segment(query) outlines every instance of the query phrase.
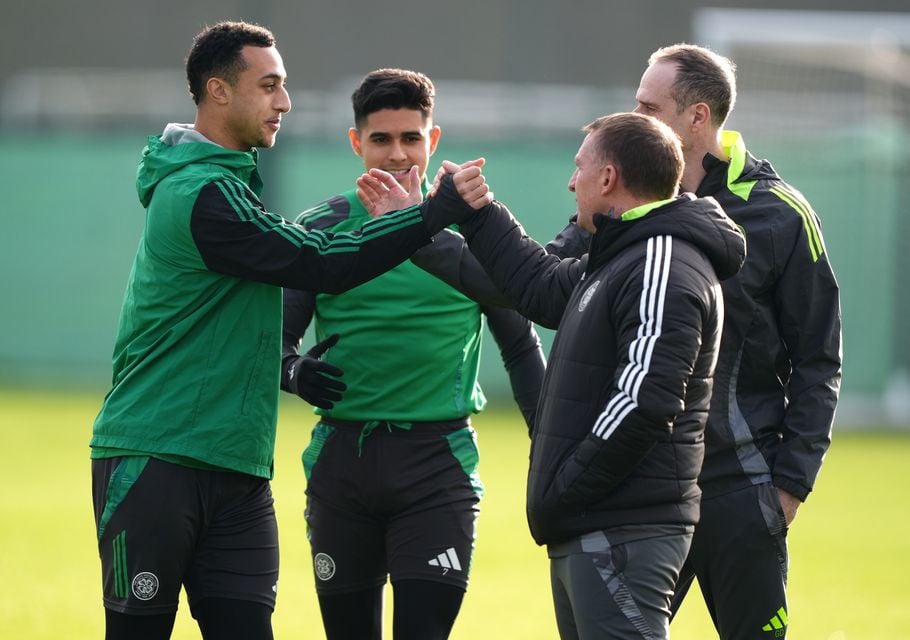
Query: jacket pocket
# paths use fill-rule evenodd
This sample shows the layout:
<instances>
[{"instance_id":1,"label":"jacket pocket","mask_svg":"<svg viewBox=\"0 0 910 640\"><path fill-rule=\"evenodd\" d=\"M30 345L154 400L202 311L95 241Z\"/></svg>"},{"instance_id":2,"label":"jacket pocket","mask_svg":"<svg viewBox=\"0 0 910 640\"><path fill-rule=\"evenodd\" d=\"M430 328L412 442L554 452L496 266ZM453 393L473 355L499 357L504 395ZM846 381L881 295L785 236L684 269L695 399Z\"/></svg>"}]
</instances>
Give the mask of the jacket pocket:
<instances>
[{"instance_id":1,"label":"jacket pocket","mask_svg":"<svg viewBox=\"0 0 910 640\"><path fill-rule=\"evenodd\" d=\"M241 407L241 415L248 415L257 412L261 406L265 405L272 392L267 381L277 373L280 373L280 365L275 362L275 372L267 372L263 369L274 360L269 357L269 352L273 347L273 331L262 331L260 335L259 342L245 390Z\"/></svg>"}]
</instances>

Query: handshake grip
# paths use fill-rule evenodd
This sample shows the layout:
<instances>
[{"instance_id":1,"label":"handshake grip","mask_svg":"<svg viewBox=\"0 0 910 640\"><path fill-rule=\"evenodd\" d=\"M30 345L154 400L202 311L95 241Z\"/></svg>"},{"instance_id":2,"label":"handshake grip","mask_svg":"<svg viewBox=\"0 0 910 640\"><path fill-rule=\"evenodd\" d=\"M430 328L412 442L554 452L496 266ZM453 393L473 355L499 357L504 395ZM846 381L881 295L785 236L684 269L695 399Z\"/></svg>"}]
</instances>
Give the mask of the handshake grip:
<instances>
[{"instance_id":1,"label":"handshake grip","mask_svg":"<svg viewBox=\"0 0 910 640\"><path fill-rule=\"evenodd\" d=\"M433 197L423 201L420 205L426 225L432 236L453 224L460 224L470 219L477 211L468 204L459 194L451 174L446 174L442 178L438 189Z\"/></svg>"},{"instance_id":2,"label":"handshake grip","mask_svg":"<svg viewBox=\"0 0 910 640\"><path fill-rule=\"evenodd\" d=\"M288 389L313 406L323 409L332 409L335 402L342 398L342 392L347 389L346 384L339 379L343 374L343 370L338 367L323 361L322 356L333 346L338 342L339 334L332 334L323 341L318 343L303 355L285 362L285 369Z\"/></svg>"}]
</instances>

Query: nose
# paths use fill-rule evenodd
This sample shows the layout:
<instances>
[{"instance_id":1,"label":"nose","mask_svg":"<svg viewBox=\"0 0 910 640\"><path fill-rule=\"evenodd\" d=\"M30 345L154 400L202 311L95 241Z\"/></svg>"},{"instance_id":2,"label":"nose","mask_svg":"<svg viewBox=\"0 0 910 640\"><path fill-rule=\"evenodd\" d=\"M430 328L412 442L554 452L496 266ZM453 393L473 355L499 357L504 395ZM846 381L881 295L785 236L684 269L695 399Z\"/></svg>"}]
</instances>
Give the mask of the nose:
<instances>
[{"instance_id":1,"label":"nose","mask_svg":"<svg viewBox=\"0 0 910 640\"><path fill-rule=\"evenodd\" d=\"M575 187L577 176L577 171L578 170L574 171L570 178L568 185L568 190L573 193L575 192Z\"/></svg>"},{"instance_id":2,"label":"nose","mask_svg":"<svg viewBox=\"0 0 910 640\"><path fill-rule=\"evenodd\" d=\"M407 158L404 147L398 139L392 141L389 152L390 159L397 160L402 160Z\"/></svg>"},{"instance_id":3,"label":"nose","mask_svg":"<svg viewBox=\"0 0 910 640\"><path fill-rule=\"evenodd\" d=\"M286 88L282 86L279 93L278 101L274 108L283 113L286 113L290 111L292 106L291 100L288 92Z\"/></svg>"}]
</instances>

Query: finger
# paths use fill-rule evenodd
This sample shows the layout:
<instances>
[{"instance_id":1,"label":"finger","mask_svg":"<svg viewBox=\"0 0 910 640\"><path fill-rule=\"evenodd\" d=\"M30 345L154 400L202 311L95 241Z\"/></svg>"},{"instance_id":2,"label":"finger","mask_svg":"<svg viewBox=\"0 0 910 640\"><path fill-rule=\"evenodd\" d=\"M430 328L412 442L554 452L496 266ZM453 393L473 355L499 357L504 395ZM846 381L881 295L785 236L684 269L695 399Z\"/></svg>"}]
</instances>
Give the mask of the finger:
<instances>
[{"instance_id":1,"label":"finger","mask_svg":"<svg viewBox=\"0 0 910 640\"><path fill-rule=\"evenodd\" d=\"M478 210L483 208L492 203L494 199L493 192L488 192L479 198L471 201L466 201L473 209Z\"/></svg>"},{"instance_id":2,"label":"finger","mask_svg":"<svg viewBox=\"0 0 910 640\"><path fill-rule=\"evenodd\" d=\"M413 165L410 170L409 174L409 178L408 185L409 183L408 193L413 194L420 191L421 186L421 182L419 174L419 169L417 165Z\"/></svg>"},{"instance_id":3,"label":"finger","mask_svg":"<svg viewBox=\"0 0 910 640\"><path fill-rule=\"evenodd\" d=\"M356 194L359 200L364 207L368 212L372 212L375 206L375 200L371 199L367 194L362 188L356 189Z\"/></svg>"},{"instance_id":4,"label":"finger","mask_svg":"<svg viewBox=\"0 0 910 640\"><path fill-rule=\"evenodd\" d=\"M441 169L448 173L455 173L461 170L461 166L453 162L447 160L443 160Z\"/></svg>"},{"instance_id":5,"label":"finger","mask_svg":"<svg viewBox=\"0 0 910 640\"><path fill-rule=\"evenodd\" d=\"M362 174L356 181L357 185L375 194L379 197L383 197L390 192L390 187L387 185L380 179L369 174Z\"/></svg>"},{"instance_id":6,"label":"finger","mask_svg":"<svg viewBox=\"0 0 910 640\"><path fill-rule=\"evenodd\" d=\"M387 197L388 191L385 186L378 181L368 176L362 176L356 180L359 194L358 196L365 205L375 204L379 204L383 198Z\"/></svg>"},{"instance_id":7,"label":"finger","mask_svg":"<svg viewBox=\"0 0 910 640\"><path fill-rule=\"evenodd\" d=\"M311 373L321 375L327 374L331 376L339 377L343 376L343 370L334 365L333 365L322 360L311 359L308 364L308 368Z\"/></svg>"},{"instance_id":8,"label":"finger","mask_svg":"<svg viewBox=\"0 0 910 640\"><path fill-rule=\"evenodd\" d=\"M485 165L485 158L481 157L476 159L467 161L459 165L462 169L474 166L481 167Z\"/></svg>"},{"instance_id":9,"label":"finger","mask_svg":"<svg viewBox=\"0 0 910 640\"><path fill-rule=\"evenodd\" d=\"M327 350L336 345L340 337L340 334L335 333L330 335L322 341L313 346L307 353L306 355L316 359L320 358Z\"/></svg>"},{"instance_id":10,"label":"finger","mask_svg":"<svg viewBox=\"0 0 910 640\"><path fill-rule=\"evenodd\" d=\"M483 175L479 166L470 166L456 172L453 177L457 183L460 181L470 180Z\"/></svg>"},{"instance_id":11,"label":"finger","mask_svg":"<svg viewBox=\"0 0 910 640\"><path fill-rule=\"evenodd\" d=\"M479 201L486 198L490 192L489 187L484 184L470 191L466 192L466 194L462 196L463 200L474 208L480 208L474 205ZM484 202L486 203L479 205L484 206L490 202Z\"/></svg>"},{"instance_id":12,"label":"finger","mask_svg":"<svg viewBox=\"0 0 910 640\"><path fill-rule=\"evenodd\" d=\"M347 389L347 385L341 380L323 375L319 375L316 383L320 388L336 390L337 391L343 391Z\"/></svg>"},{"instance_id":13,"label":"finger","mask_svg":"<svg viewBox=\"0 0 910 640\"><path fill-rule=\"evenodd\" d=\"M390 191L395 192L396 188L401 191L403 191L403 189L395 178L389 173L380 169L373 168L369 171L368 175L376 179Z\"/></svg>"}]
</instances>

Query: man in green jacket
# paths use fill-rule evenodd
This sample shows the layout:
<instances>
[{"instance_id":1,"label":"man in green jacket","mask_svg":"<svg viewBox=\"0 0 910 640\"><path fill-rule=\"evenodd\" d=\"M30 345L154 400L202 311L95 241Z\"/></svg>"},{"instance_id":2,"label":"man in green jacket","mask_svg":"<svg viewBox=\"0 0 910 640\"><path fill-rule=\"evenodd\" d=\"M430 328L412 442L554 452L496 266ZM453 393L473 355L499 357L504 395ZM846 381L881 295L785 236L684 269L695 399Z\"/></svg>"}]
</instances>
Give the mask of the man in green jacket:
<instances>
[{"instance_id":1,"label":"man in green jacket","mask_svg":"<svg viewBox=\"0 0 910 640\"><path fill-rule=\"evenodd\" d=\"M263 186L257 168L257 147L271 147L291 103L285 87L286 73L272 34L261 26L225 21L198 34L185 66L197 112L194 125L169 124L161 136L150 138L138 170L137 189L148 214L126 291L114 350L113 383L96 420L91 441L94 507L102 566L107 638L169 638L182 585L204 638L270 638L278 574L277 531L270 488L279 386L282 286L337 293L360 284L402 262L446 225L462 221L490 200L478 168L471 166L446 184L438 197L344 234L309 231L265 210L259 198ZM466 204L455 188L476 183L476 199Z\"/></svg>"},{"instance_id":2,"label":"man in green jacket","mask_svg":"<svg viewBox=\"0 0 910 640\"><path fill-rule=\"evenodd\" d=\"M323 622L328 640L365 640L382 636L383 587L390 577L394 593L393 631L396 638L431 640L448 637L467 589L482 487L478 478L478 453L469 416L484 408L485 399L478 382L483 317L499 347L518 404L530 429L546 364L533 324L513 310L477 303L408 261L347 293L335 295L285 289L282 386L318 407L319 421L303 458L307 481L307 525ZM433 119L435 88L428 76L411 70L387 68L369 72L352 95L354 126L348 131L352 148L367 169L385 169L404 185L425 193L425 172L442 132ZM360 228L370 217L353 189L325 200L300 215L299 222L309 230L348 231ZM461 236L447 235L420 250L441 253L447 262L467 249ZM298 344L312 320L318 341L317 353L332 345L323 360L298 354ZM320 370L343 371L348 390L342 395L319 386Z\"/></svg>"}]
</instances>

